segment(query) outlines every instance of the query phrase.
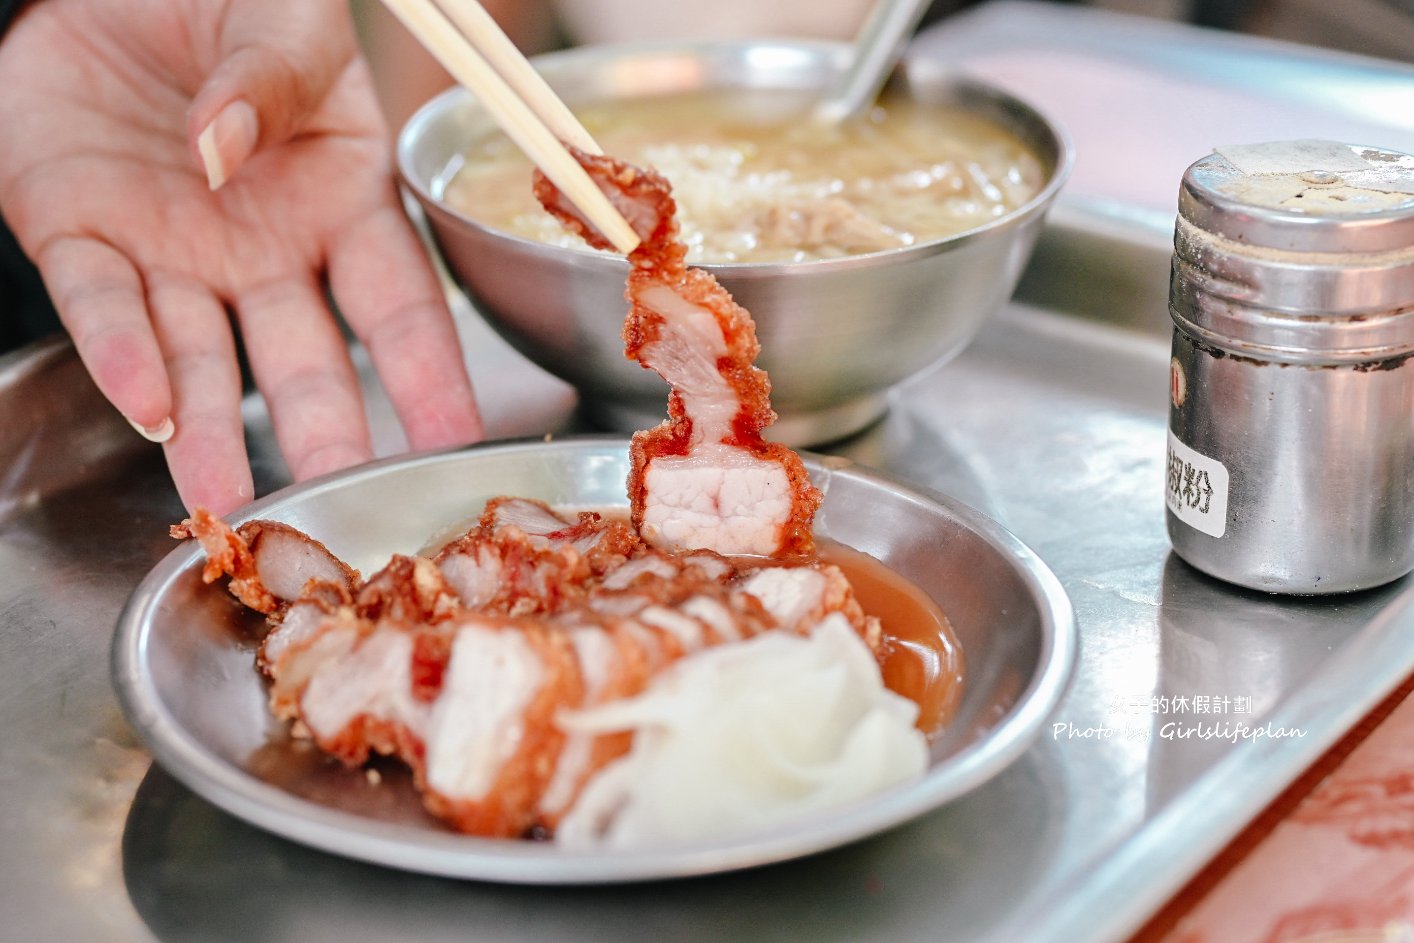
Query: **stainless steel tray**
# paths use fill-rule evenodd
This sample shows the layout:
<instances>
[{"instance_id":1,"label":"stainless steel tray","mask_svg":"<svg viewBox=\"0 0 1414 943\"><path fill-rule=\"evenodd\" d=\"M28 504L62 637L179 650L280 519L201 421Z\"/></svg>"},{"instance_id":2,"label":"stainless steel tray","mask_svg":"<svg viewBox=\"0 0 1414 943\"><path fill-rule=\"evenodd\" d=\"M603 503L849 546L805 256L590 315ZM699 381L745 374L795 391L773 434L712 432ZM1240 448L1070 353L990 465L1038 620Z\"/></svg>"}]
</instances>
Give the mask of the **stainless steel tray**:
<instances>
[{"instance_id":1,"label":"stainless steel tray","mask_svg":"<svg viewBox=\"0 0 1414 943\"><path fill-rule=\"evenodd\" d=\"M1129 227L1099 208L1068 200L1058 207L1020 297L959 359L900 388L884 423L832 451L971 503L1006 526L1051 565L1076 605L1081 641L1076 681L1039 743L989 785L913 823L844 849L743 873L633 887L545 889L449 881L352 862L284 841L220 812L152 764L122 719L107 681L110 631L129 592L170 547L164 526L183 515L159 460L99 399L67 346L51 346L0 362L0 898L7 936L19 940L200 941L563 940L1118 940L1131 931L1319 753L1414 668L1408 580L1360 595L1318 600L1268 598L1207 580L1171 556L1164 532L1162 490L1168 351L1164 290L1167 232ZM466 342L493 436L577 429L569 390L530 367L468 319ZM1088 26L1070 31L1073 48L1139 63L1159 49L1178 87L1186 80L1178 53L1208 47L1127 33L1111 44ZM252 402L248 418L261 493L285 482L264 414ZM1169 734L1210 722L1303 730L1254 742ZM1060 13L1025 4L987 4L1039 25L1047 48L1067 41ZM370 401L385 450L397 445L385 401ZM1320 133L1304 100L1294 112L1306 135ZM1258 61L1223 41L1233 63ZM989 35L1015 37L1010 20Z\"/></svg>"}]
</instances>

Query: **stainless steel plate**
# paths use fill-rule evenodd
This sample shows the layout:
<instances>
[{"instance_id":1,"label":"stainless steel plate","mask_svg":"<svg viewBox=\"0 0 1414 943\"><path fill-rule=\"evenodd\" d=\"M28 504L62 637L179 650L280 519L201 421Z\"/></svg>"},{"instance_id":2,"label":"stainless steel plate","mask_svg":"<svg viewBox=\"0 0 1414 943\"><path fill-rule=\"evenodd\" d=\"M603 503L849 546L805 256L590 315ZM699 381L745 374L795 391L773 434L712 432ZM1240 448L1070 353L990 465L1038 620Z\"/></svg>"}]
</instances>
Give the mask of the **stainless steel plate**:
<instances>
[{"instance_id":1,"label":"stainless steel plate","mask_svg":"<svg viewBox=\"0 0 1414 943\"><path fill-rule=\"evenodd\" d=\"M547 884L620 882L719 872L793 858L840 845L897 825L975 788L1022 755L1068 685L1076 648L1073 614L1060 583L1034 554L998 525L957 501L916 493L843 460L816 458L807 463L825 497L817 528L822 534L872 555L929 592L948 615L966 657L967 675L962 701L948 730L934 744L930 769L922 779L829 815L751 837L648 852L569 852L549 843L479 839L452 833L422 813L405 775L390 767L379 770L381 782L323 759L289 737L266 711L264 683L253 666L260 623L220 590L200 583L201 551L190 543L168 555L137 588L120 619L114 642L113 673L122 706L161 764L209 801L258 826L327 851L407 870L504 882ZM530 496L558 504L623 505L628 450L624 440L577 439L503 443L379 463L279 492L249 507L241 518L273 518L303 528L367 574L394 552L414 552L434 534L477 513L486 499L499 493Z\"/></svg>"}]
</instances>

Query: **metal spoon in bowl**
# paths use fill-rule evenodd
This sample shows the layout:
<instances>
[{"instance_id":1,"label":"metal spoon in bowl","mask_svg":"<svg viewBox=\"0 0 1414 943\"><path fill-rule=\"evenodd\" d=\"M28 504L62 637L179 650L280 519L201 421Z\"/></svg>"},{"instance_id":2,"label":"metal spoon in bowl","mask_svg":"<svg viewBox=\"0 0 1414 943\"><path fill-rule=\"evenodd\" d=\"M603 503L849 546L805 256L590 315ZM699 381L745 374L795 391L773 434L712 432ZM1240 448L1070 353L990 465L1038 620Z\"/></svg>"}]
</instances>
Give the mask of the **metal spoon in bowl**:
<instances>
[{"instance_id":1,"label":"metal spoon in bowl","mask_svg":"<svg viewBox=\"0 0 1414 943\"><path fill-rule=\"evenodd\" d=\"M828 90L814 109L813 116L816 121L826 124L838 124L857 116L871 107L896 64L910 36L932 0L876 0L854 44L853 57L849 67L832 88Z\"/></svg>"}]
</instances>

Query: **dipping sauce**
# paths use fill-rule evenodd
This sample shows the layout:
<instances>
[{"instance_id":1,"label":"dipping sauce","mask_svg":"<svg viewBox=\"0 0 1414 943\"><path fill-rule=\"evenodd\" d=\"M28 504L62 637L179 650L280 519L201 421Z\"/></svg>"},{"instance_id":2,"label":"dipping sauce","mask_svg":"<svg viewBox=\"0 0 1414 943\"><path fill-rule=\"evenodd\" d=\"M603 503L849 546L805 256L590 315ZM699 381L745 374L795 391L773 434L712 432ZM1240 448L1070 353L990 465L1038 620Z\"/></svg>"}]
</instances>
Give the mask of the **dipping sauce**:
<instances>
[{"instance_id":1,"label":"dipping sauce","mask_svg":"<svg viewBox=\"0 0 1414 943\"><path fill-rule=\"evenodd\" d=\"M904 247L967 231L1019 208L1040 191L1046 178L1041 164L1015 135L982 117L957 108L887 100L862 120L828 128L809 120L814 93L755 90L749 93L713 91L623 100L584 107L575 111L605 152L663 173L672 184L690 263L793 262L835 258ZM446 185L443 199L458 211L488 227L552 245L585 246L539 206L531 193L531 165L508 138L498 132L475 143Z\"/></svg>"},{"instance_id":2,"label":"dipping sauce","mask_svg":"<svg viewBox=\"0 0 1414 943\"><path fill-rule=\"evenodd\" d=\"M890 689L919 705L918 728L931 739L941 732L951 719L961 699L964 677L963 653L952 628L941 609L925 592L872 556L834 542L822 541L819 546L819 559L837 566L847 577L864 612L880 620L884 641L880 656L884 685Z\"/></svg>"}]
</instances>

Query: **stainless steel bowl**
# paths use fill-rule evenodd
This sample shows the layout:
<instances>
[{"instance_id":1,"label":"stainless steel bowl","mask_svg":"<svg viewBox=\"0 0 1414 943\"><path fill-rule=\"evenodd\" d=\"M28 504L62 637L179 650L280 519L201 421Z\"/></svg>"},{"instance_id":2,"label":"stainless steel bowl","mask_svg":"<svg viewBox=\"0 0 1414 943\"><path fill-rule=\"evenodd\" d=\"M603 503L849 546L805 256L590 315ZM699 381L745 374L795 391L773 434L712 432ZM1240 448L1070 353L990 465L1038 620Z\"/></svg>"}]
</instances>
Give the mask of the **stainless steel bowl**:
<instances>
[{"instance_id":1,"label":"stainless steel bowl","mask_svg":"<svg viewBox=\"0 0 1414 943\"><path fill-rule=\"evenodd\" d=\"M1029 106L999 91L952 77L925 61L905 63L889 92L923 102L953 105L990 117L1018 135L1039 156L1048 178L1037 197L1014 212L961 234L905 248L834 260L794 263L704 264L754 317L763 350L760 363L773 378L773 405L781 417L771 435L795 445L821 444L857 431L883 414L888 388L961 350L1012 292L1048 209L1068 172L1071 154L1063 134ZM398 140L399 172L422 206L448 268L486 319L527 358L576 386L590 415L615 430L632 431L662 420L667 389L658 377L623 357L621 336L627 263L620 257L541 244L488 228L458 213L439 198L466 147L491 128L490 119L467 91L455 88L433 99L409 120ZM845 67L848 48L838 44L765 41L687 45L587 47L538 58L535 65L569 104L710 88L820 90Z\"/></svg>"},{"instance_id":2,"label":"stainless steel bowl","mask_svg":"<svg viewBox=\"0 0 1414 943\"><path fill-rule=\"evenodd\" d=\"M508 882L548 884L620 882L723 871L793 858L870 835L935 808L982 784L1020 756L1035 738L1066 688L1077 650L1073 613L1061 584L1037 557L1000 526L960 503L914 492L840 460L810 459L806 464L824 496L816 532L874 556L932 596L951 621L966 661L962 698L947 730L932 743L930 767L922 778L824 816L763 833L640 852L571 851L550 843L483 839L453 833L424 814L406 777L389 769L379 787L296 746L266 709L264 685L254 665L259 619L199 577L204 555L190 542L173 550L136 589L119 621L113 648L114 684L128 717L164 767L205 798L238 817L288 838L343 855L413 871ZM625 506L628 442L595 438L551 442L510 442L369 464L269 496L243 509L242 519L273 518L307 530L364 573L373 573L394 552L413 552L450 525L477 514L487 497L515 493L563 505Z\"/></svg>"}]
</instances>

